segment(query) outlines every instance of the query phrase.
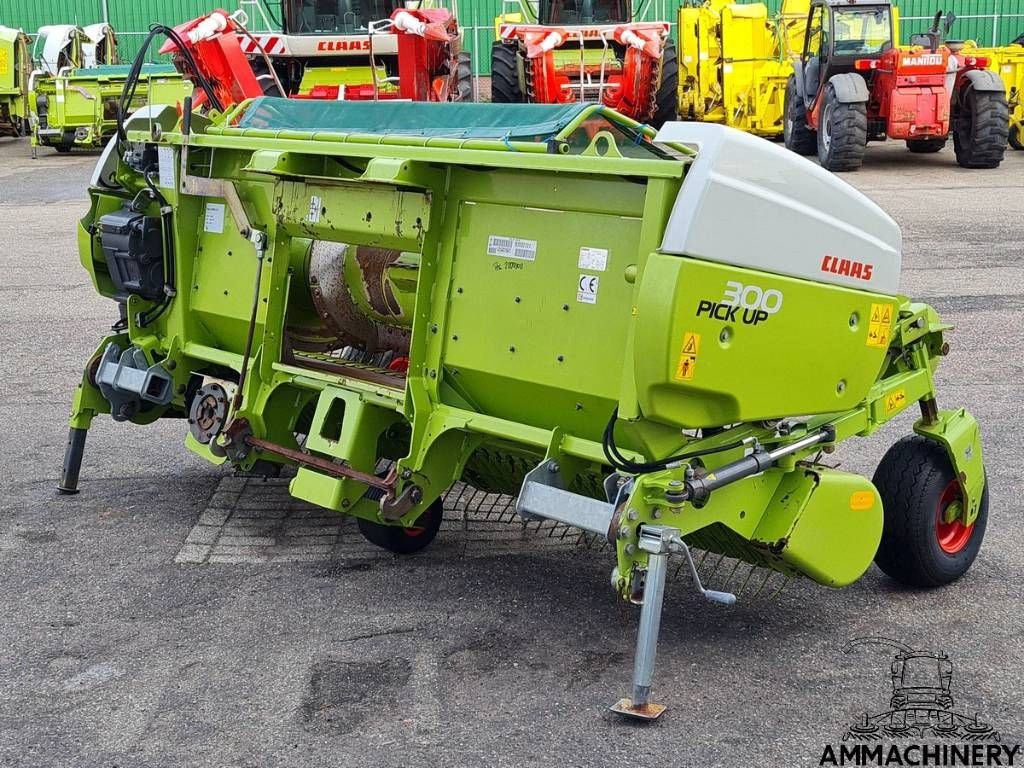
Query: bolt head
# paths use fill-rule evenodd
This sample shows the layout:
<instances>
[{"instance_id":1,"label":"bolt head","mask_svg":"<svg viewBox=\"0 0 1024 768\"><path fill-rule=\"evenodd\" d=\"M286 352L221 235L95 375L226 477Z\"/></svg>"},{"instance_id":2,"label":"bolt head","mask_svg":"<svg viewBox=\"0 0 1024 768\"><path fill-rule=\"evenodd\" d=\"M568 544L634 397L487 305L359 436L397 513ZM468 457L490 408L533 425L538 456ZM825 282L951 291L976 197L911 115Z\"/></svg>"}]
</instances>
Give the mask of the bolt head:
<instances>
[{"instance_id":1,"label":"bolt head","mask_svg":"<svg viewBox=\"0 0 1024 768\"><path fill-rule=\"evenodd\" d=\"M629 509L627 513L627 518L630 520L637 520L639 515L636 509Z\"/></svg>"},{"instance_id":2,"label":"bolt head","mask_svg":"<svg viewBox=\"0 0 1024 768\"><path fill-rule=\"evenodd\" d=\"M627 539L631 537L632 533L632 528L627 525L621 525L618 531L618 537L621 539Z\"/></svg>"}]
</instances>

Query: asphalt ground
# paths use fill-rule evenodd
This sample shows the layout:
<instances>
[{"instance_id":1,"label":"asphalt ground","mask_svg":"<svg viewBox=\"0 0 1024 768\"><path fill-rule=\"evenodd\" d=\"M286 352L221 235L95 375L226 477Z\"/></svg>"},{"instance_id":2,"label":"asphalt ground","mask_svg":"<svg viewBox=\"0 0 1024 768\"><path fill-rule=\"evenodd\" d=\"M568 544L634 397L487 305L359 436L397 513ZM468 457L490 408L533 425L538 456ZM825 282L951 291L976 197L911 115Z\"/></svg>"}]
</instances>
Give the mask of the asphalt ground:
<instances>
[{"instance_id":1,"label":"asphalt ground","mask_svg":"<svg viewBox=\"0 0 1024 768\"><path fill-rule=\"evenodd\" d=\"M966 577L943 590L917 591L898 587L873 567L857 584L838 592L799 581L773 599L745 599L728 609L703 603L684 580L668 585L654 695L670 709L653 727L624 723L606 712L628 689L638 610L619 603L608 587L607 553L495 547L495 555L278 564L186 564L174 559L228 472L199 462L184 448L181 422L138 428L99 418L90 432L80 496L55 495L72 389L97 339L112 320L114 305L95 294L76 256L76 220L86 210L85 187L95 156L44 151L32 162L26 142L0 140L0 420L6 433L0 443L0 764L7 766L604 766L817 766L826 743L838 744L847 726L864 712L885 710L890 650L866 648L844 655L843 645L853 637L884 636L951 655L957 708L993 724L1009 745L1024 741L1024 663L1022 575L1021 383L1024 360L1024 152L1010 153L997 171L965 171L955 166L950 148L934 156L911 156L901 145L871 146L863 170L844 177L887 209L904 227L904 292L933 304L956 328L939 374L941 407L967 406L981 422L991 493L989 530L979 559ZM843 466L870 474L887 446L911 429L909 415L871 439L843 445Z\"/></svg>"}]
</instances>

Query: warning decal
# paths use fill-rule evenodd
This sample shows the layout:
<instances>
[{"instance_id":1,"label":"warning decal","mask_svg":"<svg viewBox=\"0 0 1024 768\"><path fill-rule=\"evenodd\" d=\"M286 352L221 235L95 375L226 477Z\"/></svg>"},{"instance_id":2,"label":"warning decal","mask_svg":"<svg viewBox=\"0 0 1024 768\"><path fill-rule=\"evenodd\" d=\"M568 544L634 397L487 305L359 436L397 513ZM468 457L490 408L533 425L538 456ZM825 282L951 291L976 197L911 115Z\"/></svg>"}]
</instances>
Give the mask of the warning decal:
<instances>
[{"instance_id":1,"label":"warning decal","mask_svg":"<svg viewBox=\"0 0 1024 768\"><path fill-rule=\"evenodd\" d=\"M689 332L684 333L679 361L677 365L676 378L680 380L688 380L693 378L695 371L697 357L699 353L701 337L700 334Z\"/></svg>"},{"instance_id":2,"label":"warning decal","mask_svg":"<svg viewBox=\"0 0 1024 768\"><path fill-rule=\"evenodd\" d=\"M888 347L893 310L892 306L887 304L872 304L868 327L868 332L866 342L867 346L884 349Z\"/></svg>"},{"instance_id":3,"label":"warning decal","mask_svg":"<svg viewBox=\"0 0 1024 768\"><path fill-rule=\"evenodd\" d=\"M311 223L316 224L320 221L322 210L322 202L321 197L314 195L310 197L310 200L308 209L307 220Z\"/></svg>"},{"instance_id":4,"label":"warning decal","mask_svg":"<svg viewBox=\"0 0 1024 768\"><path fill-rule=\"evenodd\" d=\"M885 398L885 411L886 415L890 415L895 411L903 407L906 402L906 395L905 390L901 388L889 393Z\"/></svg>"}]
</instances>

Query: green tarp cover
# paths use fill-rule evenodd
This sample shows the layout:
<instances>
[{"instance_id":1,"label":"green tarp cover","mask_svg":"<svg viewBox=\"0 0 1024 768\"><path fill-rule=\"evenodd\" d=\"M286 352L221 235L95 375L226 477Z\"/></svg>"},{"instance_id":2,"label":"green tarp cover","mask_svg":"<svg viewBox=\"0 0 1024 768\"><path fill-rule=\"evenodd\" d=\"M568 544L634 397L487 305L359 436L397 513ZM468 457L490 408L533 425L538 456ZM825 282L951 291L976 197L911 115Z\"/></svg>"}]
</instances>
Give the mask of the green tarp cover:
<instances>
[{"instance_id":1,"label":"green tarp cover","mask_svg":"<svg viewBox=\"0 0 1024 768\"><path fill-rule=\"evenodd\" d=\"M130 64L117 65L104 65L88 68L73 69L69 77L98 78L127 78L131 68ZM177 75L178 73L175 67L169 64L144 64L141 73L142 77Z\"/></svg>"},{"instance_id":2,"label":"green tarp cover","mask_svg":"<svg viewBox=\"0 0 1024 768\"><path fill-rule=\"evenodd\" d=\"M324 101L263 97L255 100L244 112L237 124L241 128L321 132L487 139L534 140L555 135L591 104L554 105L469 103L436 103L397 101Z\"/></svg>"}]
</instances>

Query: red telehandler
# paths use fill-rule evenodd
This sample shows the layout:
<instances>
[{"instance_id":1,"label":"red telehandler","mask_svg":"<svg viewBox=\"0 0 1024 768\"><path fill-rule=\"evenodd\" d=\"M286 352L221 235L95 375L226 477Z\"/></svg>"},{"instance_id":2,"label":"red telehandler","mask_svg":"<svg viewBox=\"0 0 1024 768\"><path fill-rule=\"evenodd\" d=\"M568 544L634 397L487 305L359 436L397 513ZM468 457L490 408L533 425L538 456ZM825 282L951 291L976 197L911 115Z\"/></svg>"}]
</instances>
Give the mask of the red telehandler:
<instances>
[{"instance_id":1,"label":"red telehandler","mask_svg":"<svg viewBox=\"0 0 1024 768\"><path fill-rule=\"evenodd\" d=\"M966 168L996 168L1002 161L1008 138L1009 115L1004 85L997 74L986 69L989 63L986 57L955 53L941 42L940 11L929 33L913 36L907 49L893 46L891 3L882 0L812 0L802 55L796 62L785 95L784 135L786 147L805 156L816 152L823 167L833 171L853 171L861 166L868 140L904 139L910 152L929 153L940 151L952 133L957 164Z\"/></svg>"}]
</instances>

